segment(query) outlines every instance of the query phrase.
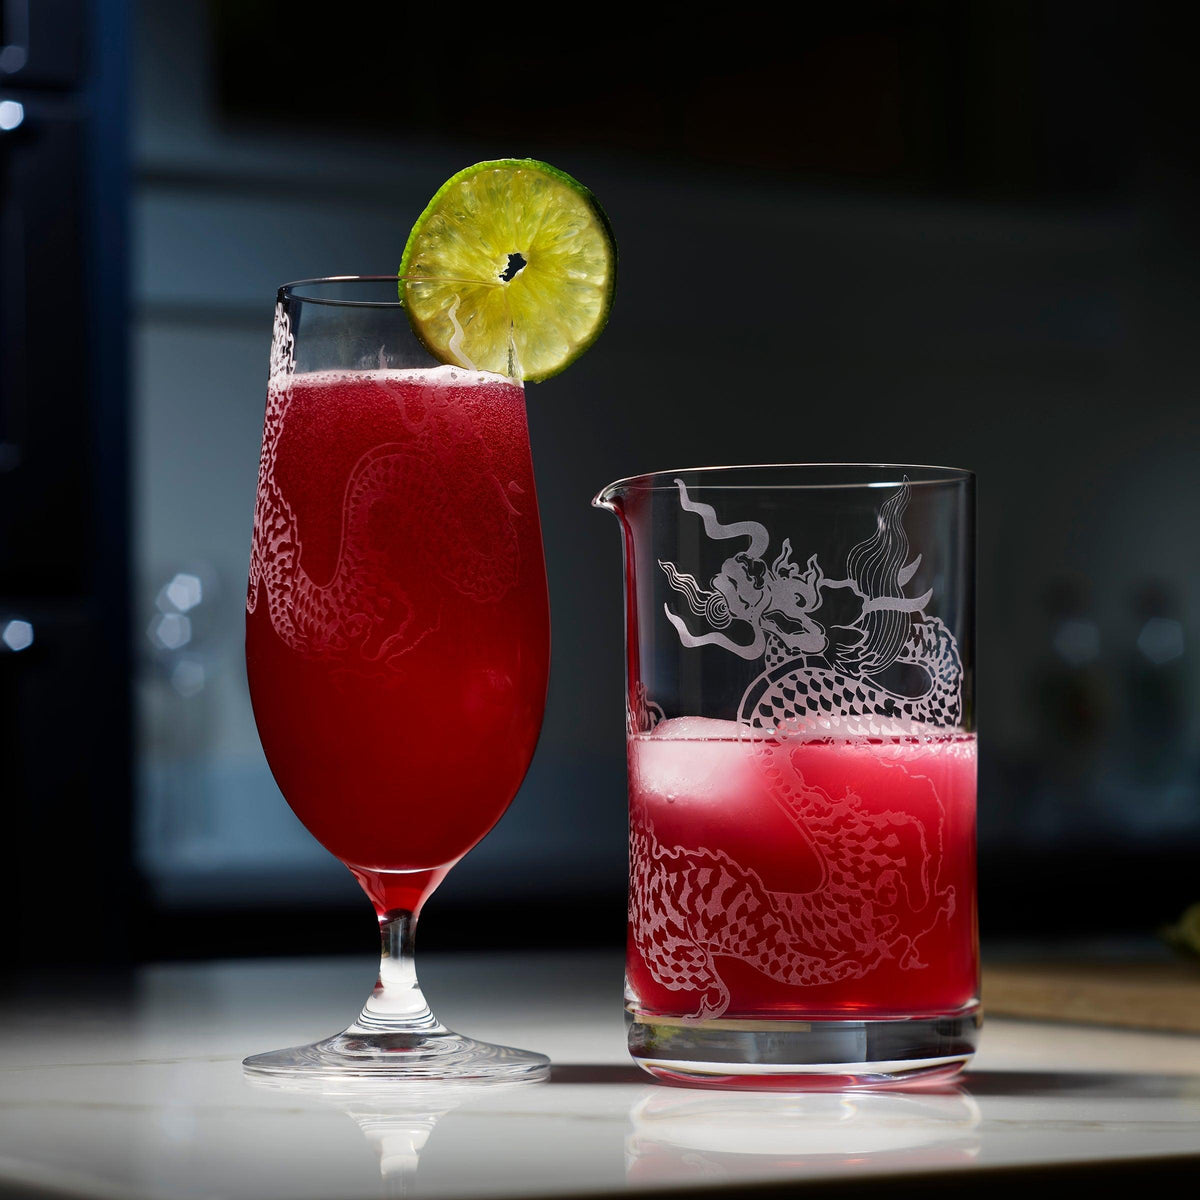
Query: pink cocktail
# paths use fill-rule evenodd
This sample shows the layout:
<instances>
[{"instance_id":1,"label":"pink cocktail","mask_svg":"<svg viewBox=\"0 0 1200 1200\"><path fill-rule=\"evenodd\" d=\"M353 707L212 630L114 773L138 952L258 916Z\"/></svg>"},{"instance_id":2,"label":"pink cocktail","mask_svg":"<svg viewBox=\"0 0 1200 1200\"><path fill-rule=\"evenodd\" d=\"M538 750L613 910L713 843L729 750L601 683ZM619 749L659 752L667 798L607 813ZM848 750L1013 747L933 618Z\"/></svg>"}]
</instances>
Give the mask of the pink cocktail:
<instances>
[{"instance_id":1,"label":"pink cocktail","mask_svg":"<svg viewBox=\"0 0 1200 1200\"><path fill-rule=\"evenodd\" d=\"M619 517L624 535L630 866L626 1005L629 1049L635 1061L658 1078L720 1087L792 1089L878 1085L949 1077L970 1060L980 1031L975 862L975 798L973 476L939 467L834 464L696 468L635 477L610 484L594 501Z\"/></svg>"},{"instance_id":2,"label":"pink cocktail","mask_svg":"<svg viewBox=\"0 0 1200 1200\"><path fill-rule=\"evenodd\" d=\"M923 1015L955 1014L974 1001L978 977L975 907L975 738L970 735L847 739L749 736L732 722L679 717L630 738L631 899L627 967L628 984L641 1012L737 1018Z\"/></svg>"}]
</instances>

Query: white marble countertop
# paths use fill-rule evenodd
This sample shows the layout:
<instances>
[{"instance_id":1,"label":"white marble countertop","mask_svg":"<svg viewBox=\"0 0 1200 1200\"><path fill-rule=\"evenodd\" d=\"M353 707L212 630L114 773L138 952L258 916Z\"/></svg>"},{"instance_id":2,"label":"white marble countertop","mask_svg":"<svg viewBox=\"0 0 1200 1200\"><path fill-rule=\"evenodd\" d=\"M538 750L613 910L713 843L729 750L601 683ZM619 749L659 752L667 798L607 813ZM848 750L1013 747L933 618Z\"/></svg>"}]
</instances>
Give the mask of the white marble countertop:
<instances>
[{"instance_id":1,"label":"white marble countertop","mask_svg":"<svg viewBox=\"0 0 1200 1200\"><path fill-rule=\"evenodd\" d=\"M791 1095L710 1092L658 1086L631 1065L624 1051L619 959L607 954L530 956L428 956L420 966L426 993L443 1021L470 1034L548 1052L556 1066L550 1084L448 1093L436 1101L402 1094L371 1100L288 1094L254 1087L243 1079L239 1063L246 1054L328 1035L354 1017L374 978L368 960L281 961L149 968L139 973L125 996L95 995L78 980L54 993L4 1004L0 1019L0 1197L36 1194L85 1197L160 1198L548 1197L817 1181L838 1178L1200 1155L1200 1038L999 1020L987 1023L981 1051L961 1087L939 1091Z\"/></svg>"}]
</instances>

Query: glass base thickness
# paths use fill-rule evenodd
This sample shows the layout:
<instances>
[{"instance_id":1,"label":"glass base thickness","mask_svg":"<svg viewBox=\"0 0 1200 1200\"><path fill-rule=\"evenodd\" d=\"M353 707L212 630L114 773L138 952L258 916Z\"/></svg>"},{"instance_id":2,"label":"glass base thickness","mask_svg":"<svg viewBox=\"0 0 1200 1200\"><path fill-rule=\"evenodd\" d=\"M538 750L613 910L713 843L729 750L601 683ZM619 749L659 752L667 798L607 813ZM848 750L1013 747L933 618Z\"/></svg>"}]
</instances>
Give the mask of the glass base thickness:
<instances>
[{"instance_id":1,"label":"glass base thickness","mask_svg":"<svg viewBox=\"0 0 1200 1200\"><path fill-rule=\"evenodd\" d=\"M794 1091L937 1084L961 1071L976 1050L982 1015L978 1005L958 1013L942 1016L860 1020L773 1020L731 1019L696 1020L660 1017L627 1009L628 1048L635 1062L650 1074L666 1082L726 1089Z\"/></svg>"},{"instance_id":2,"label":"glass base thickness","mask_svg":"<svg viewBox=\"0 0 1200 1200\"><path fill-rule=\"evenodd\" d=\"M549 1078L550 1061L546 1056L514 1048L486 1043L450 1031L389 1033L351 1029L317 1043L255 1055L244 1060L243 1067L248 1075L279 1080L410 1082L417 1083L442 1081L469 1084L536 1082Z\"/></svg>"}]
</instances>

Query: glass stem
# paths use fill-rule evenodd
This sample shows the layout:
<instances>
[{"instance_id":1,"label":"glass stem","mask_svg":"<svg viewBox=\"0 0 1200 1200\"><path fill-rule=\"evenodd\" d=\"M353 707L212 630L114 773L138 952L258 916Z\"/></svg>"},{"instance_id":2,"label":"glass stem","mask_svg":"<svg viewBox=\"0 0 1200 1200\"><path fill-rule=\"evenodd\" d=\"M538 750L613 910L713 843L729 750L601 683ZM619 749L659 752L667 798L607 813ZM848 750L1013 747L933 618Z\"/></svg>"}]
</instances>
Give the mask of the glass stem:
<instances>
[{"instance_id":1,"label":"glass stem","mask_svg":"<svg viewBox=\"0 0 1200 1200\"><path fill-rule=\"evenodd\" d=\"M392 910L381 921L381 959L377 984L353 1028L374 1033L414 1033L425 1034L447 1032L431 1012L418 983L414 957L415 915L407 910Z\"/></svg>"}]
</instances>

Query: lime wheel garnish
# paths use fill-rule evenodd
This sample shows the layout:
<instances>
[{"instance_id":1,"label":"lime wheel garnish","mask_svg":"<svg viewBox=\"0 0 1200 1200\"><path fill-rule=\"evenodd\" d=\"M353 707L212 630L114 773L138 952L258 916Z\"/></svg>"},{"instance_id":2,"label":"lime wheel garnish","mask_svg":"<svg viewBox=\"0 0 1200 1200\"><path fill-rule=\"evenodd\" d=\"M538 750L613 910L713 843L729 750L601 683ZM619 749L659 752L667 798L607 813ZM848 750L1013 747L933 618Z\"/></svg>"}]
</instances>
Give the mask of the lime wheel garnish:
<instances>
[{"instance_id":1,"label":"lime wheel garnish","mask_svg":"<svg viewBox=\"0 0 1200 1200\"><path fill-rule=\"evenodd\" d=\"M615 283L616 252L609 221L590 191L566 173L534 159L502 159L478 163L456 174L440 188L411 230L400 267L400 293L416 335L439 361L537 382L559 373L590 347L607 322Z\"/></svg>"}]
</instances>

